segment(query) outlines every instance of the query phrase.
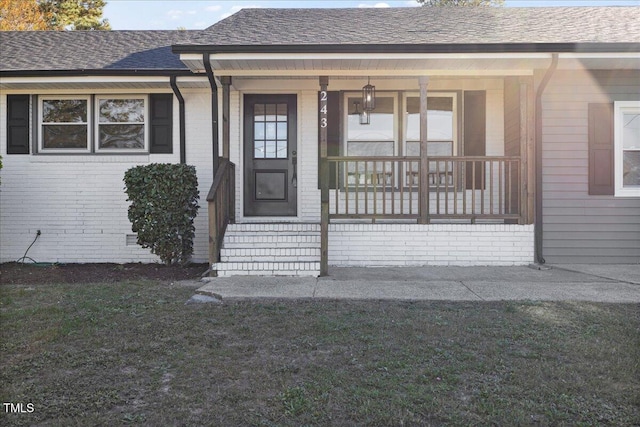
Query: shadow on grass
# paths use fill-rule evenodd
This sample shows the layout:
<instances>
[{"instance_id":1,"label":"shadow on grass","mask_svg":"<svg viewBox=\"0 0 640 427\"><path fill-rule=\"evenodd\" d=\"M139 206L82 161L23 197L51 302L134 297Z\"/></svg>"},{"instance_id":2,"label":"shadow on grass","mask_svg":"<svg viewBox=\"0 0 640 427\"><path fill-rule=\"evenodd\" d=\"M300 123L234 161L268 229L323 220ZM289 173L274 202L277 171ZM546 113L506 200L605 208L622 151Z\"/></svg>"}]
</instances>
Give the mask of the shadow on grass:
<instances>
[{"instance_id":1,"label":"shadow on grass","mask_svg":"<svg viewBox=\"0 0 640 427\"><path fill-rule=\"evenodd\" d=\"M478 303L366 301L261 301L229 302L222 305L184 305L194 289L148 280L104 284L8 285L0 286L1 363L2 402L33 403L34 413L2 415L4 425L115 425L126 424L171 425L356 425L447 424L632 425L639 420L640 305L626 304L503 302Z\"/></svg>"}]
</instances>

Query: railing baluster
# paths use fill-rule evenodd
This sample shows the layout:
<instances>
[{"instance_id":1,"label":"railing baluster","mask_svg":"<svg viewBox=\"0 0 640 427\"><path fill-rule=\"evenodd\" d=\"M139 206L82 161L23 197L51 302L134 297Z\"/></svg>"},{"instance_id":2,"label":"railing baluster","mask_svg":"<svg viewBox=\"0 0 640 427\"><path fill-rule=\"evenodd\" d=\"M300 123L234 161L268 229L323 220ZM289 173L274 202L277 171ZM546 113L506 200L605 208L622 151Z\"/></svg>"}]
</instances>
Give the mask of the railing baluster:
<instances>
[{"instance_id":1,"label":"railing baluster","mask_svg":"<svg viewBox=\"0 0 640 427\"><path fill-rule=\"evenodd\" d=\"M449 215L449 184L448 179L449 173L448 169L449 163L447 160L445 163L445 214Z\"/></svg>"},{"instance_id":2,"label":"railing baluster","mask_svg":"<svg viewBox=\"0 0 640 427\"><path fill-rule=\"evenodd\" d=\"M454 162L452 162L453 192L453 214L456 215L457 213L457 195L458 197L457 191L458 183L459 165L458 165Z\"/></svg>"},{"instance_id":3,"label":"railing baluster","mask_svg":"<svg viewBox=\"0 0 640 427\"><path fill-rule=\"evenodd\" d=\"M483 160L479 162L480 166L480 174L481 178L480 187L481 185L480 192L481 198L480 215L484 214L485 197L486 181L486 164Z\"/></svg>"},{"instance_id":4,"label":"railing baluster","mask_svg":"<svg viewBox=\"0 0 640 427\"><path fill-rule=\"evenodd\" d=\"M489 177L490 175L489 184L489 199L490 207L489 214L492 215L494 214L493 191L493 175L494 177L493 168L493 161L489 159Z\"/></svg>"},{"instance_id":5,"label":"railing baluster","mask_svg":"<svg viewBox=\"0 0 640 427\"><path fill-rule=\"evenodd\" d=\"M405 182L407 178L407 165L411 162L402 162L403 167L403 171L400 172L399 180L400 202L400 211L403 215L404 213L404 192Z\"/></svg>"},{"instance_id":6,"label":"railing baluster","mask_svg":"<svg viewBox=\"0 0 640 427\"><path fill-rule=\"evenodd\" d=\"M475 215L476 211L475 210L475 193L476 187L475 189L476 179L476 165L477 161L473 160L475 161L472 161L472 215Z\"/></svg>"},{"instance_id":7,"label":"railing baluster","mask_svg":"<svg viewBox=\"0 0 640 427\"><path fill-rule=\"evenodd\" d=\"M499 210L500 214L508 212L503 204L503 184L505 177L504 178L503 168L503 164L502 161L499 165Z\"/></svg>"},{"instance_id":8,"label":"railing baluster","mask_svg":"<svg viewBox=\"0 0 640 427\"><path fill-rule=\"evenodd\" d=\"M340 186L339 175L339 169L340 165L338 163L334 163L335 169L335 190L334 188L335 196L335 214L339 214L339 190ZM330 171L330 167L329 165L329 169Z\"/></svg>"},{"instance_id":9,"label":"railing baluster","mask_svg":"<svg viewBox=\"0 0 640 427\"><path fill-rule=\"evenodd\" d=\"M386 213L386 162L382 162L382 170L383 184L382 188L383 192L382 214L385 215Z\"/></svg>"},{"instance_id":10,"label":"railing baluster","mask_svg":"<svg viewBox=\"0 0 640 427\"><path fill-rule=\"evenodd\" d=\"M365 185L364 192L365 214L368 214L368 204L369 200L368 195L368 180L369 176L368 171L368 163L366 160L364 163L364 187Z\"/></svg>"},{"instance_id":11,"label":"railing baluster","mask_svg":"<svg viewBox=\"0 0 640 427\"><path fill-rule=\"evenodd\" d=\"M373 190L373 212L374 216L377 215L377 197L378 183L377 160L371 163L373 163L373 171L371 174L371 178ZM375 223L375 219L374 217L374 221Z\"/></svg>"}]
</instances>

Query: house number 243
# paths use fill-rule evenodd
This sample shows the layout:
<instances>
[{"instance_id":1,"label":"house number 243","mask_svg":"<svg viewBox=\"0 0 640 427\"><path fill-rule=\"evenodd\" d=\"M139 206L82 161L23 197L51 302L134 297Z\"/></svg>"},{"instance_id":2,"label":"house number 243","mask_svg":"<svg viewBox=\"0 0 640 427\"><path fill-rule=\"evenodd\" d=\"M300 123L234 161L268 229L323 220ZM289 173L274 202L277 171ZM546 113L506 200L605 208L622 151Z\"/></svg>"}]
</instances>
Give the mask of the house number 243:
<instances>
[{"instance_id":1,"label":"house number 243","mask_svg":"<svg viewBox=\"0 0 640 427\"><path fill-rule=\"evenodd\" d=\"M320 110L321 116L320 120L320 124L321 128L326 128L327 126L327 111L328 113L327 106L327 91L321 91L320 94L321 107Z\"/></svg>"}]
</instances>

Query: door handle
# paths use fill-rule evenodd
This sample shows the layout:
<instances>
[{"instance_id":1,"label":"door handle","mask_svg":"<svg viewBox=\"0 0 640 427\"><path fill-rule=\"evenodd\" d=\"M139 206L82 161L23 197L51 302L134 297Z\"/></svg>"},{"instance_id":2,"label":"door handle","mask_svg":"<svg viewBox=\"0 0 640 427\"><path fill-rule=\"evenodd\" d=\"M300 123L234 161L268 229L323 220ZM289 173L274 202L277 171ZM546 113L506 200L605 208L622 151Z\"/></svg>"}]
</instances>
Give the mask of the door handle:
<instances>
[{"instance_id":1,"label":"door handle","mask_svg":"<svg viewBox=\"0 0 640 427\"><path fill-rule=\"evenodd\" d=\"M297 153L294 149L294 151L292 151L292 163L293 169L292 180L292 184L294 188L297 188Z\"/></svg>"}]
</instances>

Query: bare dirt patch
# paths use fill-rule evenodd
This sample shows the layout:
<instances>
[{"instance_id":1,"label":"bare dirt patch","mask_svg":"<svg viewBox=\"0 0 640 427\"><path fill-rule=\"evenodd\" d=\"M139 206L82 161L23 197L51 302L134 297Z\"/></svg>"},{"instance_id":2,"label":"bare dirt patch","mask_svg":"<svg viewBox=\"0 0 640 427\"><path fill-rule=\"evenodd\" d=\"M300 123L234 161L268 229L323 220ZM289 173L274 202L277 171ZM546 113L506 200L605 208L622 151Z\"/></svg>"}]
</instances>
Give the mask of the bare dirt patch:
<instances>
[{"instance_id":1,"label":"bare dirt patch","mask_svg":"<svg viewBox=\"0 0 640 427\"><path fill-rule=\"evenodd\" d=\"M101 263L75 264L24 264L12 262L0 264L0 284L19 284L28 285L62 283L111 283L132 280L148 280L171 281L198 279L207 269L207 264L190 264L186 266L173 265L133 263L127 264Z\"/></svg>"}]
</instances>

